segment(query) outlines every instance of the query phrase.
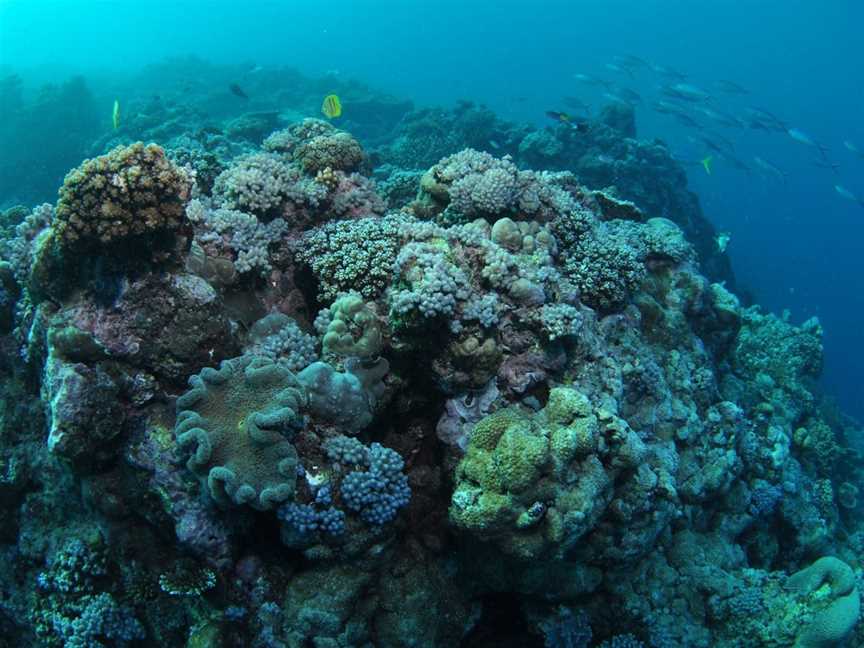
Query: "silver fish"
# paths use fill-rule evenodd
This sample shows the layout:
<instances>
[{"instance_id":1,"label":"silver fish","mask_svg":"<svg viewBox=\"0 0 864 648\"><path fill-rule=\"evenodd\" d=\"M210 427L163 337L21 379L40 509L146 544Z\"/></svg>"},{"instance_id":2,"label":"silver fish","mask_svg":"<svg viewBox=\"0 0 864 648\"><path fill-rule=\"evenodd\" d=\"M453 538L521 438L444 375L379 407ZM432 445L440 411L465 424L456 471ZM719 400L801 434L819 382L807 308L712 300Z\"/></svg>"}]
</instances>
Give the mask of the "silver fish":
<instances>
[{"instance_id":1,"label":"silver fish","mask_svg":"<svg viewBox=\"0 0 864 648\"><path fill-rule=\"evenodd\" d=\"M578 73L573 75L573 78L581 83L597 87L602 87L609 89L612 85L612 83L596 77L586 74Z\"/></svg>"},{"instance_id":2,"label":"silver fish","mask_svg":"<svg viewBox=\"0 0 864 648\"><path fill-rule=\"evenodd\" d=\"M675 118L683 125L692 128L699 129L703 128L701 124L687 114L682 112L683 113L675 113Z\"/></svg>"},{"instance_id":3,"label":"silver fish","mask_svg":"<svg viewBox=\"0 0 864 648\"><path fill-rule=\"evenodd\" d=\"M758 156L754 156L753 160L756 166L766 174L777 178L781 180L785 183L787 178L787 174L774 164Z\"/></svg>"},{"instance_id":4,"label":"silver fish","mask_svg":"<svg viewBox=\"0 0 864 648\"><path fill-rule=\"evenodd\" d=\"M627 68L631 68L650 67L647 61L636 56L624 54L613 57L613 61L620 66Z\"/></svg>"},{"instance_id":5,"label":"silver fish","mask_svg":"<svg viewBox=\"0 0 864 648\"><path fill-rule=\"evenodd\" d=\"M698 107L697 110L702 114L718 124L729 127L734 127L739 128L743 126L742 122L733 116L713 110L707 107Z\"/></svg>"},{"instance_id":6,"label":"silver fish","mask_svg":"<svg viewBox=\"0 0 864 648\"><path fill-rule=\"evenodd\" d=\"M662 100L658 100L651 104L652 109L659 113L668 114L677 114L682 113L685 109L684 107L674 103Z\"/></svg>"},{"instance_id":7,"label":"silver fish","mask_svg":"<svg viewBox=\"0 0 864 648\"><path fill-rule=\"evenodd\" d=\"M679 81L685 81L688 77L686 74L667 66L663 66L655 63L650 63L649 65L654 72L662 76Z\"/></svg>"},{"instance_id":8,"label":"silver fish","mask_svg":"<svg viewBox=\"0 0 864 648\"><path fill-rule=\"evenodd\" d=\"M683 83L679 83L672 85L662 87L662 91L665 95L691 102L702 102L711 100L711 95L707 92L691 84Z\"/></svg>"},{"instance_id":9,"label":"silver fish","mask_svg":"<svg viewBox=\"0 0 864 648\"><path fill-rule=\"evenodd\" d=\"M727 80L718 80L715 84L720 90L728 94L744 95L749 94L748 90L735 82Z\"/></svg>"},{"instance_id":10,"label":"silver fish","mask_svg":"<svg viewBox=\"0 0 864 648\"><path fill-rule=\"evenodd\" d=\"M827 159L827 154L828 148L822 144L817 142L807 134L799 129L795 128L787 129L787 134L794 140L798 142L818 149L823 159Z\"/></svg>"},{"instance_id":11,"label":"silver fish","mask_svg":"<svg viewBox=\"0 0 864 648\"><path fill-rule=\"evenodd\" d=\"M860 157L864 158L864 153L858 148L856 144L849 140L844 140L844 147L856 155Z\"/></svg>"},{"instance_id":12,"label":"silver fish","mask_svg":"<svg viewBox=\"0 0 864 648\"><path fill-rule=\"evenodd\" d=\"M834 186L836 192L842 197L853 202L855 202L864 207L864 202L849 190L842 186L838 184Z\"/></svg>"}]
</instances>

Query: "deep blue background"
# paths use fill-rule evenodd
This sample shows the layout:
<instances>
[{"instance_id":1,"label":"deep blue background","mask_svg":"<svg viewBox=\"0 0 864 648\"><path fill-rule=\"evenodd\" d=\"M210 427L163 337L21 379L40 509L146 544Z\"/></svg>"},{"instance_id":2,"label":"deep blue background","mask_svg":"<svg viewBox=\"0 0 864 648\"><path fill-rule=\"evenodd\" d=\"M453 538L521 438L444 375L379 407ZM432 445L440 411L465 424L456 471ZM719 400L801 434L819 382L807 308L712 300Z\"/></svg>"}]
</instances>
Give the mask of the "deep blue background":
<instances>
[{"instance_id":1,"label":"deep blue background","mask_svg":"<svg viewBox=\"0 0 864 648\"><path fill-rule=\"evenodd\" d=\"M598 93L580 86L572 77L577 71L612 78L617 75L603 67L617 54L630 53L687 71L695 84L709 88L715 79L731 79L751 89L752 95L739 102L717 101L726 111L750 104L767 108L829 146L831 159L841 165L840 176L814 166L815 152L781 134L766 135L755 131L721 131L736 141L736 155L751 166L753 154L769 160L788 173L787 183L733 170L719 160L711 177L697 167L689 174L710 220L733 234L729 251L739 278L768 310L790 309L793 322L818 314L826 330L826 384L847 410L864 419L864 353L861 348L864 325L863 208L839 197L832 187L837 182L864 196L864 160L856 159L841 143L849 138L864 150L864 59L860 44L864 3L850 1L631 0L463 1L331 0L327 2L245 2L200 1L102 2L27 0L0 0L0 66L9 65L33 78L60 79L80 71L95 79L130 75L142 65L172 55L192 53L214 61L290 65L312 74L337 71L422 103L448 103L463 97L486 103L505 118L537 121L565 95L578 95L597 103ZM686 155L702 157L705 147L688 141L681 125L640 107L640 137L663 137ZM657 76L643 72L625 84L647 96L656 94Z\"/></svg>"}]
</instances>

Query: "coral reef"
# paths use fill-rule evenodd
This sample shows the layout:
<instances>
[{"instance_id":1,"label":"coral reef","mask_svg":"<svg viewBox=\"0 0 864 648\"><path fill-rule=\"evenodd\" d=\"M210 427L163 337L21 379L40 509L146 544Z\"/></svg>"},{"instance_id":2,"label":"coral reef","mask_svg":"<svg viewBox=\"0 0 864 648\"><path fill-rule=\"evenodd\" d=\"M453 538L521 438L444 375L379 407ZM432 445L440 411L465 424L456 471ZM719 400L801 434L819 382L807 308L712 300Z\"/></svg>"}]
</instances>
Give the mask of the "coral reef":
<instances>
[{"instance_id":1,"label":"coral reef","mask_svg":"<svg viewBox=\"0 0 864 648\"><path fill-rule=\"evenodd\" d=\"M357 138L320 119L284 123L285 113L247 113L189 133L184 110L155 104L130 119L129 133L163 133L174 150L135 144L87 162L69 176L56 205L3 214L0 277L0 624L9 645L323 646L578 646L678 648L859 645L864 641L859 600L864 537L858 497L864 472L859 425L825 405L814 385L822 366L822 326L741 306L728 271L704 245L710 231L665 148L636 139L632 112L622 108L591 121L587 130L515 127L474 106L419 111L345 87L360 107ZM389 141L371 148L362 128L387 139L375 107L404 118ZM279 71L289 106L294 76ZM186 62L199 76L215 78L205 65Z\"/></svg>"}]
</instances>

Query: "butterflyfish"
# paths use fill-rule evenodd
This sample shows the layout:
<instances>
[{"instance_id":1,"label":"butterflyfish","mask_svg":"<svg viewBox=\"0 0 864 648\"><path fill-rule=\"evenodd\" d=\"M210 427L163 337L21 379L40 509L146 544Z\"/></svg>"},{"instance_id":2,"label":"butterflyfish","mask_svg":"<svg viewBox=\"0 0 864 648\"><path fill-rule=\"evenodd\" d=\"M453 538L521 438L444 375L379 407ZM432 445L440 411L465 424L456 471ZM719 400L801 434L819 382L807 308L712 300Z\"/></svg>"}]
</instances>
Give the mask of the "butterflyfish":
<instances>
[{"instance_id":1,"label":"butterflyfish","mask_svg":"<svg viewBox=\"0 0 864 648\"><path fill-rule=\"evenodd\" d=\"M334 94L330 94L325 97L323 101L321 111L327 118L331 119L338 118L342 113L342 107L341 102L338 96Z\"/></svg>"}]
</instances>

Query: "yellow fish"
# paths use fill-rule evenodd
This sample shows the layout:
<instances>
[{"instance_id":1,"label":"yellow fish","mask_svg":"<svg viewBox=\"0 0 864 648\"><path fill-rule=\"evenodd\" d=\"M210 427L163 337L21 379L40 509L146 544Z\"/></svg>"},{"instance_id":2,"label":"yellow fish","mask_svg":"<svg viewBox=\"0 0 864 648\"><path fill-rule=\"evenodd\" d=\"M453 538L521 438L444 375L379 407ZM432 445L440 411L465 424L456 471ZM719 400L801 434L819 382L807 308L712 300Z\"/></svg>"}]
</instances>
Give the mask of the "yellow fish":
<instances>
[{"instance_id":1,"label":"yellow fish","mask_svg":"<svg viewBox=\"0 0 864 648\"><path fill-rule=\"evenodd\" d=\"M331 119L340 117L342 113L342 107L341 102L338 96L334 94L330 94L325 97L323 101L321 111L326 117Z\"/></svg>"},{"instance_id":2,"label":"yellow fish","mask_svg":"<svg viewBox=\"0 0 864 648\"><path fill-rule=\"evenodd\" d=\"M710 155L700 161L707 174L710 175L712 174L712 168L713 156Z\"/></svg>"},{"instance_id":3,"label":"yellow fish","mask_svg":"<svg viewBox=\"0 0 864 648\"><path fill-rule=\"evenodd\" d=\"M113 127L115 130L119 128L120 124L120 107L119 100L115 99L114 106L113 104L112 119Z\"/></svg>"}]
</instances>

